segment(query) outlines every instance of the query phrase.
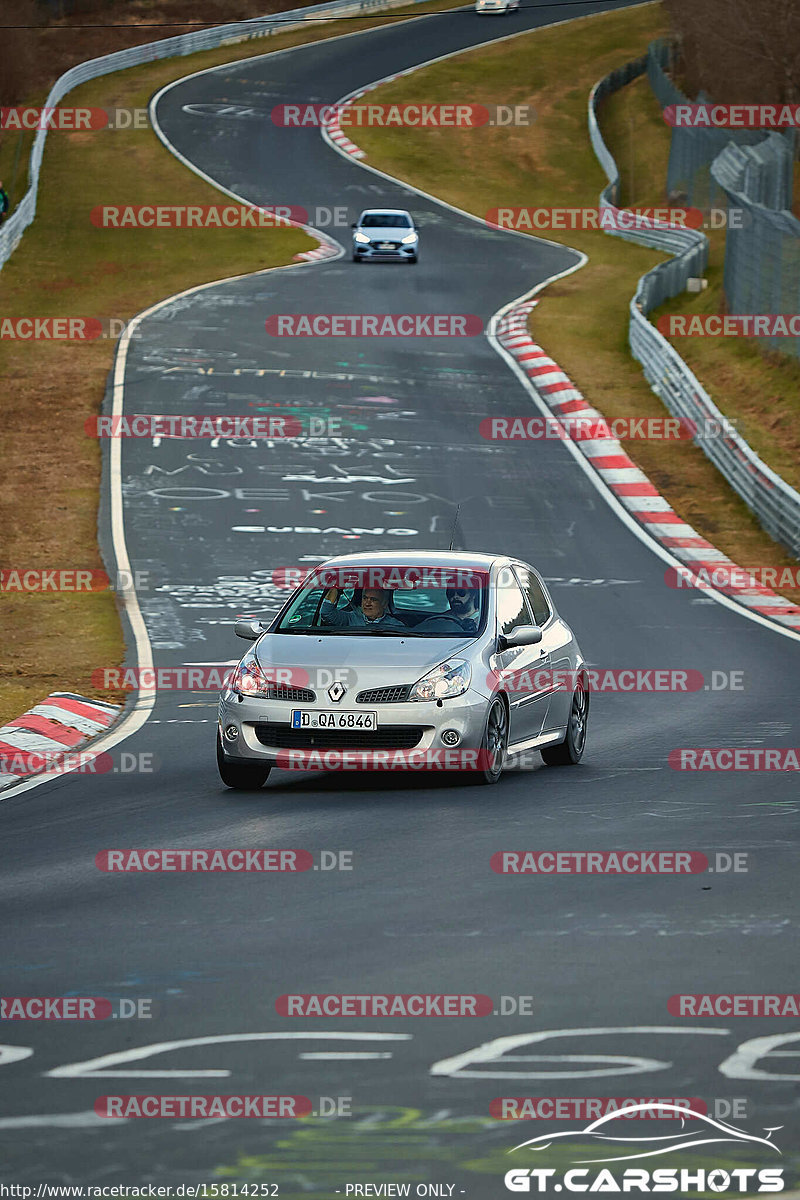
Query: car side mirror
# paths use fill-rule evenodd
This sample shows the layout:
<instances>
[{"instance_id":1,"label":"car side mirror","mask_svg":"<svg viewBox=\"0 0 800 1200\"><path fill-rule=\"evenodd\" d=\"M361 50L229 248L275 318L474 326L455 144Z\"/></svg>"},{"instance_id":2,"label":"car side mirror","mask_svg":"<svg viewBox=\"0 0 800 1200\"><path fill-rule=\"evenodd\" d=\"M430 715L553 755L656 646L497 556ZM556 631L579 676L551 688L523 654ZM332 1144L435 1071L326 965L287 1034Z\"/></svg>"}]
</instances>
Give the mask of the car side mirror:
<instances>
[{"instance_id":1,"label":"car side mirror","mask_svg":"<svg viewBox=\"0 0 800 1200\"><path fill-rule=\"evenodd\" d=\"M511 648L538 644L542 639L542 631L539 627L531 625L522 625L514 628L507 634L500 634L498 638L498 650L502 651Z\"/></svg>"},{"instance_id":2,"label":"car side mirror","mask_svg":"<svg viewBox=\"0 0 800 1200\"><path fill-rule=\"evenodd\" d=\"M260 620L256 619L240 619L235 622L234 630L235 636L251 641L255 641L264 633L266 628Z\"/></svg>"},{"instance_id":3,"label":"car side mirror","mask_svg":"<svg viewBox=\"0 0 800 1200\"><path fill-rule=\"evenodd\" d=\"M357 223L354 222L350 224L352 229L356 229L357 227Z\"/></svg>"},{"instance_id":4,"label":"car side mirror","mask_svg":"<svg viewBox=\"0 0 800 1200\"><path fill-rule=\"evenodd\" d=\"M418 224L415 223L413 227L415 231L417 231L418 232L420 228Z\"/></svg>"}]
</instances>

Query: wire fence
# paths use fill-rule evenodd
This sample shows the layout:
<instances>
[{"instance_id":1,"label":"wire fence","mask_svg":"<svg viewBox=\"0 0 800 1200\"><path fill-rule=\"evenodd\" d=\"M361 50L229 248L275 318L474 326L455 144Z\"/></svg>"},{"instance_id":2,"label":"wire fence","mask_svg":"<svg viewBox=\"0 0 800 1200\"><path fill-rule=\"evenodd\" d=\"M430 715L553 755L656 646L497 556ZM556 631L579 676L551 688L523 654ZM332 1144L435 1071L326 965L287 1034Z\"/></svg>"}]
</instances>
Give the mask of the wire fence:
<instances>
[{"instance_id":1,"label":"wire fence","mask_svg":"<svg viewBox=\"0 0 800 1200\"><path fill-rule=\"evenodd\" d=\"M707 263L708 241L702 232L673 226L660 226L653 229L620 230L607 228L605 232L652 248L671 252L676 257L655 267L641 278L630 304L629 341L632 354L639 361L652 388L673 415L695 423L700 430L708 430L708 422L716 421L720 436L694 439L775 540L786 546L796 557L800 557L800 494L769 468L727 421L689 367L647 318L649 312L668 298L685 290L689 277L701 275ZM649 76L654 57L659 68L663 62L659 51L651 52L604 77L592 90L589 98L588 119L591 143L609 181L600 198L601 205L615 210L619 192L619 169L601 134L597 117L598 104L607 96L646 72ZM755 169L749 157L743 167L739 159L724 170L719 166L720 186L732 186L734 166ZM751 150L733 147L730 153L751 154ZM734 177L741 184L742 174Z\"/></svg>"},{"instance_id":2,"label":"wire fence","mask_svg":"<svg viewBox=\"0 0 800 1200\"><path fill-rule=\"evenodd\" d=\"M50 109L56 107L71 90L92 79L157 60L178 57L267 37L303 26L309 18L329 19L394 8L424 0L331 0L331 2L300 8L286 12L208 28L140 45L81 63L61 75L52 88L43 107ZM25 231L35 219L40 171L48 130L43 128L36 131L30 158L28 190L12 214L0 227L0 270L16 249Z\"/></svg>"},{"instance_id":3,"label":"wire fence","mask_svg":"<svg viewBox=\"0 0 800 1200\"><path fill-rule=\"evenodd\" d=\"M792 150L783 137L771 134L755 146L741 148L731 144L716 158L711 168L712 175L725 195L730 210L742 215L735 225L730 221L726 236L724 286L728 311L737 314L800 314L800 221L785 207L780 208L774 203L785 189L785 178L791 191L793 164ZM800 339L794 337L761 337L759 343L775 351L800 358Z\"/></svg>"},{"instance_id":4,"label":"wire fence","mask_svg":"<svg viewBox=\"0 0 800 1200\"><path fill-rule=\"evenodd\" d=\"M725 203L725 196L711 172L711 163L731 142L740 146L754 145L763 140L764 133L757 130L672 126L670 150L667 174L667 193L672 202L683 203L703 209L708 209ZM651 43L648 49L647 75L652 89L662 108L675 105L700 104L710 102L710 98L702 92L692 101L678 88L670 74L674 70L676 51L675 44L666 39L660 39ZM788 192L791 197L791 177Z\"/></svg>"}]
</instances>

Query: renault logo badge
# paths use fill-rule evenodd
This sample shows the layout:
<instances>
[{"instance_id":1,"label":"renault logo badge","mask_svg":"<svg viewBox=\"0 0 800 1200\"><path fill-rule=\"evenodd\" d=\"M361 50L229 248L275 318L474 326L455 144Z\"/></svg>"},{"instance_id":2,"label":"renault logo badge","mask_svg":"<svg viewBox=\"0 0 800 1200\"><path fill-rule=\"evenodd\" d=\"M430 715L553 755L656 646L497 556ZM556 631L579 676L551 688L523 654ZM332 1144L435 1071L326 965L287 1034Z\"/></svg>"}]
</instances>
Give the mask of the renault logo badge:
<instances>
[{"instance_id":1,"label":"renault logo badge","mask_svg":"<svg viewBox=\"0 0 800 1200\"><path fill-rule=\"evenodd\" d=\"M345 694L347 689L344 684L339 681L336 681L329 687L328 692L329 697L332 702L339 702Z\"/></svg>"}]
</instances>

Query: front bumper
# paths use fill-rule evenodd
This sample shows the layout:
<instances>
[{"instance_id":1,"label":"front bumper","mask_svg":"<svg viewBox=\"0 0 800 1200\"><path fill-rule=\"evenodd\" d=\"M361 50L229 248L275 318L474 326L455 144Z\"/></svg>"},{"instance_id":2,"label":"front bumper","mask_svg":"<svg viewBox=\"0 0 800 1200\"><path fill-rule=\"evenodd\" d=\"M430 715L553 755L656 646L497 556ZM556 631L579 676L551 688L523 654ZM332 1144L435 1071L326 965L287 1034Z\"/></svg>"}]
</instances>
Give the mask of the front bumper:
<instances>
[{"instance_id":1,"label":"front bumper","mask_svg":"<svg viewBox=\"0 0 800 1200\"><path fill-rule=\"evenodd\" d=\"M291 710L301 708L314 712L336 712L333 705L309 704L244 697L228 690L221 695L219 705L219 730L225 756L233 762L259 762L265 765L299 767L309 758L325 755L333 763L337 751L341 751L342 766L369 770L370 755L388 751L402 759L428 755L435 760L439 752L451 752L447 760L453 769L462 769L473 761L465 751L477 751L482 746L489 700L471 687L460 696L441 702L416 702L346 706L346 711L377 711L378 733L347 735L337 748L334 731L290 730ZM456 731L459 740L454 747L442 738L445 731ZM381 765L387 764L384 758L376 760ZM229 736L234 728L237 736Z\"/></svg>"},{"instance_id":2,"label":"front bumper","mask_svg":"<svg viewBox=\"0 0 800 1200\"><path fill-rule=\"evenodd\" d=\"M389 250L379 249L376 244L368 244L353 242L353 254L358 257L367 260L375 259L380 260L405 260L416 257L418 253L418 242L408 245L398 245Z\"/></svg>"}]
</instances>

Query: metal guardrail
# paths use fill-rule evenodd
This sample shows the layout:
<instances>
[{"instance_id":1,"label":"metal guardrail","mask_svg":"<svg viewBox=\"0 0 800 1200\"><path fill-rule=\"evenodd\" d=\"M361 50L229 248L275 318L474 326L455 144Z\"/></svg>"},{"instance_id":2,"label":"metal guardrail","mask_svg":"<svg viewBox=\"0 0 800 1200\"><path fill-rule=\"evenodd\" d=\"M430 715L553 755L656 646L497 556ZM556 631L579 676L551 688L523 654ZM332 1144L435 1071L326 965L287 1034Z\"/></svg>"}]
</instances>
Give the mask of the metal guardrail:
<instances>
[{"instance_id":1,"label":"metal guardrail","mask_svg":"<svg viewBox=\"0 0 800 1200\"><path fill-rule=\"evenodd\" d=\"M719 436L698 438L694 440L754 513L768 533L800 559L800 494L769 468L733 428L678 353L646 317L653 308L684 290L690 277L701 275L707 264L708 243L704 233L667 225L649 229L621 230L606 228L609 234L676 255L670 261L659 264L641 278L630 304L629 343L633 356L640 362L650 385L673 415L695 423L701 430L708 428L707 422L718 422ZM602 78L591 91L588 107L589 131L593 149L609 181L600 198L601 205L615 210L619 194L619 169L602 137L597 118L597 106L602 99L648 71L651 52Z\"/></svg>"},{"instance_id":2,"label":"metal guardrail","mask_svg":"<svg viewBox=\"0 0 800 1200\"><path fill-rule=\"evenodd\" d=\"M241 43L302 27L307 18L328 19L420 3L425 0L330 0L330 2L201 30L133 47L81 63L65 72L54 84L43 107L54 108L71 90L92 79L157 60L184 56L198 52ZM0 271L17 247L25 231L35 218L39 178L47 133L47 128L37 130L30 158L28 190L12 214L0 228Z\"/></svg>"}]
</instances>

